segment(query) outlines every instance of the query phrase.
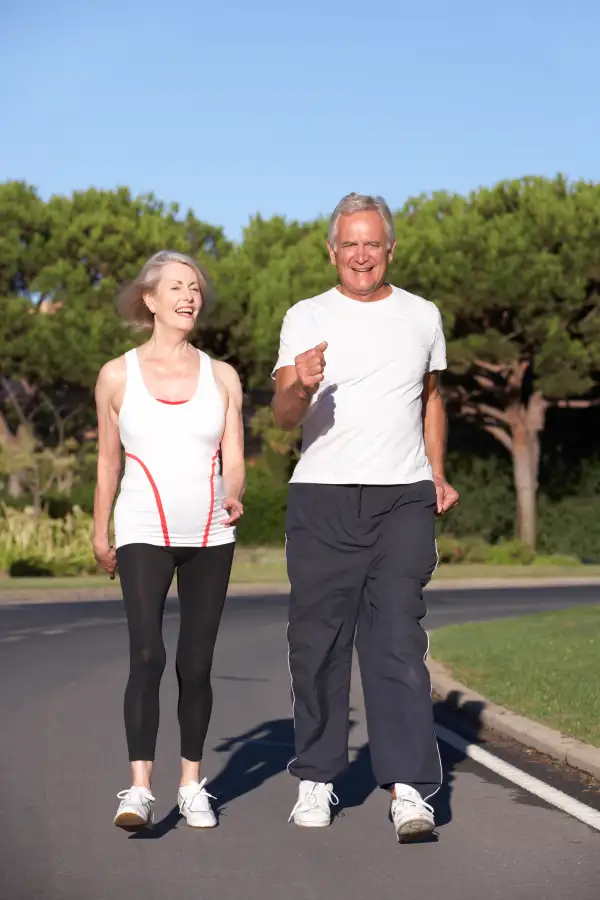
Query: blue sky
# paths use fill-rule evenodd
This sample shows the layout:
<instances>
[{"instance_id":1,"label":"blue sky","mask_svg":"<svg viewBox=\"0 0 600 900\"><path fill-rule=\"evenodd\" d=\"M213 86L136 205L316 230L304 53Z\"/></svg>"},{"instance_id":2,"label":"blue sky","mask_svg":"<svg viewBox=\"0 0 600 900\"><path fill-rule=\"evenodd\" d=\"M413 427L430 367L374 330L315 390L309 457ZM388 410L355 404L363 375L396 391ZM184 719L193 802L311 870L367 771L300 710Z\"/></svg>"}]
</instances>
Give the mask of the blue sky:
<instances>
[{"instance_id":1,"label":"blue sky","mask_svg":"<svg viewBox=\"0 0 600 900\"><path fill-rule=\"evenodd\" d=\"M175 201L238 239L249 217L257 212L304 220L328 213L342 195L352 190L383 194L394 208L411 195L438 189L466 192L480 185L529 173L600 180L600 71L597 58L600 4L591 0L506 0L502 3L440 0L346 0L338 5L309 0L293 3L270 0L222 0L216 3L144 0L51 0L7 0L2 5L0 36L0 180L19 177L37 186L44 197L87 187L129 186L134 193L154 192L161 200Z\"/></svg>"}]
</instances>

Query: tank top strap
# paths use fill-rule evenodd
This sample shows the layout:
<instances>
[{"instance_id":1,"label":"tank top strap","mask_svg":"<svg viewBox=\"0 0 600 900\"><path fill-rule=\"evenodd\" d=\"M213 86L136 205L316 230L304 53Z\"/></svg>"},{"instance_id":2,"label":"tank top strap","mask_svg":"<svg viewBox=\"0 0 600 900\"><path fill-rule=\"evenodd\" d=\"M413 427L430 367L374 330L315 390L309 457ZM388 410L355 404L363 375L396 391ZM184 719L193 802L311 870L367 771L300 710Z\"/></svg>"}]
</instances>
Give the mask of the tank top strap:
<instances>
[{"instance_id":1,"label":"tank top strap","mask_svg":"<svg viewBox=\"0 0 600 900\"><path fill-rule=\"evenodd\" d=\"M203 351L199 349L200 357L200 378L198 395L213 395L223 402L222 393L215 375L213 361L211 357Z\"/></svg>"},{"instance_id":2,"label":"tank top strap","mask_svg":"<svg viewBox=\"0 0 600 900\"><path fill-rule=\"evenodd\" d=\"M216 380L214 374L211 357L203 351L199 349L200 359L200 388L212 387L217 388Z\"/></svg>"},{"instance_id":3,"label":"tank top strap","mask_svg":"<svg viewBox=\"0 0 600 900\"><path fill-rule=\"evenodd\" d=\"M137 350L134 348L125 353L126 369L126 391L138 393L146 393L138 357Z\"/></svg>"}]
</instances>

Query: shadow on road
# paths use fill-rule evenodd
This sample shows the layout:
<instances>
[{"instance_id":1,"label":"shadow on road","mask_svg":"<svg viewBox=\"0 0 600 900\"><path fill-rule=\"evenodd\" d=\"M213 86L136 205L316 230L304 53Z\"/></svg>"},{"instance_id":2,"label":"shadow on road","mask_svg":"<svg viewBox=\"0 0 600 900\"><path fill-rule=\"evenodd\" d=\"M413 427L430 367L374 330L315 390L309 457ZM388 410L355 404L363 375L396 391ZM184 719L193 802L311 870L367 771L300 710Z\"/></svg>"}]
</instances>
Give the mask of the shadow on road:
<instances>
[{"instance_id":1,"label":"shadow on road","mask_svg":"<svg viewBox=\"0 0 600 900\"><path fill-rule=\"evenodd\" d=\"M294 739L292 718L285 718L267 721L239 735L225 739L213 749L218 753L230 753L228 760L221 771L207 788L216 798L218 814L226 804L258 788L266 781L284 771L293 755Z\"/></svg>"},{"instance_id":2,"label":"shadow on road","mask_svg":"<svg viewBox=\"0 0 600 900\"><path fill-rule=\"evenodd\" d=\"M480 702L472 701L461 705L461 713L456 713L461 697L460 692L451 692L445 700L438 700L434 702L434 715L436 722L465 735L474 744L482 743L480 737L482 730L481 714L483 706ZM456 770L467 758L464 753L440 741L439 746L443 772L443 783L439 791L431 801L435 811L436 823L440 828L452 822L452 796Z\"/></svg>"},{"instance_id":3,"label":"shadow on road","mask_svg":"<svg viewBox=\"0 0 600 900\"><path fill-rule=\"evenodd\" d=\"M368 797L377 787L372 773L369 746L366 744L358 749L354 760L336 784L336 791L340 798L339 814L345 809L362 805ZM456 712L461 700L459 693L449 695L446 700L434 702L434 717L437 722L463 734L474 744L481 743L482 724L481 720L482 704L478 702L471 702L460 705L461 713ZM439 741L439 746L443 772L443 781L440 790L430 801L434 809L437 827L443 827L452 821L452 798L456 769L466 760L466 754Z\"/></svg>"},{"instance_id":4,"label":"shadow on road","mask_svg":"<svg viewBox=\"0 0 600 900\"><path fill-rule=\"evenodd\" d=\"M293 719L287 718L267 721L240 735L223 740L214 750L219 753L232 753L219 774L207 788L217 799L217 810L221 811L226 804L258 788L267 780L285 771L293 755L294 747ZM376 787L370 769L368 747L359 748L356 758L340 781L344 786L344 806L360 805ZM356 723L350 719L350 732Z\"/></svg>"},{"instance_id":5,"label":"shadow on road","mask_svg":"<svg viewBox=\"0 0 600 900\"><path fill-rule=\"evenodd\" d=\"M345 809L362 806L371 794L378 788L372 773L369 745L365 744L356 751L354 759L346 770L336 781L335 790L340 802L336 810L336 815L341 815Z\"/></svg>"},{"instance_id":6,"label":"shadow on road","mask_svg":"<svg viewBox=\"0 0 600 900\"><path fill-rule=\"evenodd\" d=\"M294 738L293 733L293 722L291 718L284 718L265 722L242 734L224 739L213 749L218 753L226 753L230 755L221 771L207 786L207 791L216 798L213 807L218 819L222 814L227 804L240 797L258 788L267 780L285 770L290 759L293 755ZM154 828L141 831L132 835L132 839L152 840L161 838L177 826L180 816L178 808L174 807L165 818L155 824Z\"/></svg>"},{"instance_id":7,"label":"shadow on road","mask_svg":"<svg viewBox=\"0 0 600 900\"><path fill-rule=\"evenodd\" d=\"M164 837L167 833L176 828L181 817L178 807L175 805L163 819L158 822L151 828L147 827L133 830L129 840L156 840Z\"/></svg>"},{"instance_id":8,"label":"shadow on road","mask_svg":"<svg viewBox=\"0 0 600 900\"><path fill-rule=\"evenodd\" d=\"M219 818L227 804L257 789L269 779L285 771L293 753L294 743L293 722L291 718L281 718L264 722L239 735L222 740L214 749L218 753L230 754L223 768L206 788L216 798L214 809ZM336 780L335 791L341 801L335 815L339 815L346 809L362 806L377 787L371 768L369 745L365 743L356 750L354 758L345 772ZM452 821L452 796L456 769L466 758L462 752L439 742L443 771L443 785L431 801L434 808L437 827L443 827ZM481 704L473 703L462 706L459 720L455 711L461 695L450 695L446 700L434 702L435 720L455 730L459 721L461 730L474 743L479 743ZM131 839L159 839L177 826L180 816L175 806L154 828L132 834ZM351 719L350 732L356 723Z\"/></svg>"}]
</instances>

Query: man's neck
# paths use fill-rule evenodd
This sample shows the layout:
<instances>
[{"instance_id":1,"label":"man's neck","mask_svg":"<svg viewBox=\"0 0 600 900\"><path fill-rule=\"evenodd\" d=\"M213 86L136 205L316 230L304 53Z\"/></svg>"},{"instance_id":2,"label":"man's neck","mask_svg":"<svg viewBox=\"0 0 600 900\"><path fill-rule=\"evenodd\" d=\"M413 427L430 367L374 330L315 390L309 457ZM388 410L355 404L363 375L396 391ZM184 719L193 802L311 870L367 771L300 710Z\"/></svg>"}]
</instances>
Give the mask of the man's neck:
<instances>
[{"instance_id":1,"label":"man's neck","mask_svg":"<svg viewBox=\"0 0 600 900\"><path fill-rule=\"evenodd\" d=\"M353 292L343 284L338 285L336 289L342 294L348 298L361 302L375 302L379 300L385 299L391 295L393 289L391 285L387 283L383 283L372 291L367 294L357 294Z\"/></svg>"}]
</instances>

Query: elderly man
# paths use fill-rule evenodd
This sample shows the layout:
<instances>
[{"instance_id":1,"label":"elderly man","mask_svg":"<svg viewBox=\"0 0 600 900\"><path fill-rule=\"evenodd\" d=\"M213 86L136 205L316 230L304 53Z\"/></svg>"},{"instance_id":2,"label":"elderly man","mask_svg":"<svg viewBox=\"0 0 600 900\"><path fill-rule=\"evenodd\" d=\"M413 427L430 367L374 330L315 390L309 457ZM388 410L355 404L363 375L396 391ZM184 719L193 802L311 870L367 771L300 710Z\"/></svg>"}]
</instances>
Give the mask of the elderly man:
<instances>
[{"instance_id":1,"label":"elderly man","mask_svg":"<svg viewBox=\"0 0 600 900\"><path fill-rule=\"evenodd\" d=\"M392 792L391 814L399 841L418 838L435 830L433 811L428 801L440 787L442 774L433 721L430 682L425 662L429 640L420 623L426 612L423 591L437 564L434 519L458 503L458 495L444 477L445 415L439 389L439 371L446 368L445 343L440 315L434 304L385 282L395 246L394 223L384 199L350 193L338 205L331 218L328 245L331 262L337 269L340 285L322 294L299 302L288 311L282 325L273 410L280 428L303 427L302 454L291 480L286 527L286 550L291 592L288 633L296 754L288 769L300 779L299 797L290 817L297 825L315 827L330 825L334 780L348 763L349 689L355 635L363 688L373 770L378 784Z\"/></svg>"}]
</instances>

